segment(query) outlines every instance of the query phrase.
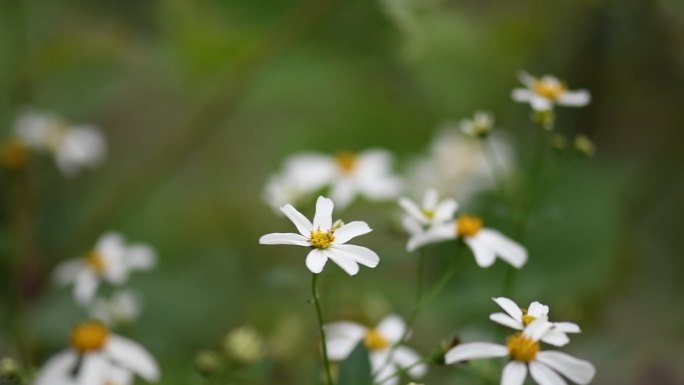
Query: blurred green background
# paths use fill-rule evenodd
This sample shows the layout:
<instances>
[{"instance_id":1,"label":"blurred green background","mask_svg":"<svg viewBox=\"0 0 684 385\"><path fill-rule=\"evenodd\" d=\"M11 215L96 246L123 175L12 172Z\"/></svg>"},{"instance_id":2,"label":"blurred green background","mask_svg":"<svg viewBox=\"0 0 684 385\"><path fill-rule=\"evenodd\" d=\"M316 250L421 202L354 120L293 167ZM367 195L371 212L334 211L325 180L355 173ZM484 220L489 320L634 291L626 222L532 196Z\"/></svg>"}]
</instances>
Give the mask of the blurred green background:
<instances>
[{"instance_id":1,"label":"blurred green background","mask_svg":"<svg viewBox=\"0 0 684 385\"><path fill-rule=\"evenodd\" d=\"M149 242L160 252L160 266L153 272L134 275L131 284L145 299L145 309L137 325L125 332L149 348L162 364L164 385L196 382L192 360L199 349L217 347L225 331L249 323L265 334L270 356L254 383L311 384L316 375L318 338L301 249L258 246L260 235L292 227L265 204L260 195L267 176L278 169L287 155L306 150L333 152L379 146L396 153L399 171L416 154L424 153L441 121L466 117L482 107L497 113L497 127L515 139L520 171L527 172L534 128L529 121L529 108L509 100L518 69L557 74L575 88L588 88L594 97L589 108L560 110L558 131L570 135L583 132L598 144L595 159L561 158L544 181L543 200L527 235L531 261L518 275L518 303L538 299L551 305L555 319L577 321L584 330L565 350L594 362L599 370L594 384L684 384L684 261L680 252L684 209L684 112L684 2L676 0L453 1L443 0L162 1L0 0L0 134L9 136L14 118L28 106L51 111L76 122L92 122L102 128L109 143L109 157L102 167L65 180L49 162L32 162L29 174L32 207L31 240L32 265L17 268L16 251L22 244L12 226L12 179L2 178L3 207L0 234L0 354L17 355L12 343L19 329L26 329L34 366L65 345L71 325L84 318L66 289L55 288L46 277L55 264L86 252L103 230L119 230L133 241ZM415 256L404 251L406 236L396 230L397 205L358 202L342 213L342 219L364 219L376 230L359 242L380 252L381 266L350 278L334 267L326 269L321 288L327 320L351 319L372 324L388 312L409 313L413 299ZM495 340L499 329L486 318L497 306L488 298L500 294L506 267L499 262L489 270L478 269L469 255L446 292L419 318L410 345L424 353L452 335ZM495 193L485 193L473 205L505 232L511 231ZM481 383L456 367L432 368L425 384ZM447 244L429 249L428 274L436 278L454 247ZM10 299L19 294L30 303L19 321Z\"/></svg>"}]
</instances>

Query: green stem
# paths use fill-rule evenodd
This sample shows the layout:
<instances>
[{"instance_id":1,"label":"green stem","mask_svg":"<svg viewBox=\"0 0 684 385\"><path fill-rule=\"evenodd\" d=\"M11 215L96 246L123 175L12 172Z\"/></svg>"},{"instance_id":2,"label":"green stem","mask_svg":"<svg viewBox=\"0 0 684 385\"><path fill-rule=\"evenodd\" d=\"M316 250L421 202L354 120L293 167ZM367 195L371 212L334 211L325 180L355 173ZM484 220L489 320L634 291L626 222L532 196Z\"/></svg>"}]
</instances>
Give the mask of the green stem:
<instances>
[{"instance_id":1,"label":"green stem","mask_svg":"<svg viewBox=\"0 0 684 385\"><path fill-rule=\"evenodd\" d=\"M324 328L324 321L320 304L319 300L318 289L317 291L318 274L312 273L311 289L314 302L316 310L319 327L322 348L324 365L326 374L327 382L328 385L333 385L334 383L332 377L330 366L330 362L328 357L326 336Z\"/></svg>"}]
</instances>

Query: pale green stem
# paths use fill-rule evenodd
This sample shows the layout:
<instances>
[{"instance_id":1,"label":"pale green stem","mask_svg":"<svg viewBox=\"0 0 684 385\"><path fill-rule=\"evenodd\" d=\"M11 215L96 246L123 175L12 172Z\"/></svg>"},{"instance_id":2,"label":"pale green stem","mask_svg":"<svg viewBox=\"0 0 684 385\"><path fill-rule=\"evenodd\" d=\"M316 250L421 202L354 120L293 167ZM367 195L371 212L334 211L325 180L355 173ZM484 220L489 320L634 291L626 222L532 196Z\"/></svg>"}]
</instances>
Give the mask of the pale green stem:
<instances>
[{"instance_id":1,"label":"pale green stem","mask_svg":"<svg viewBox=\"0 0 684 385\"><path fill-rule=\"evenodd\" d=\"M320 304L319 300L318 289L317 291L318 274L312 273L311 289L316 311L319 327L321 341L321 345L324 364L325 371L328 385L333 385L334 383L332 377L330 366L330 362L328 357L326 336L324 328L324 321Z\"/></svg>"}]
</instances>

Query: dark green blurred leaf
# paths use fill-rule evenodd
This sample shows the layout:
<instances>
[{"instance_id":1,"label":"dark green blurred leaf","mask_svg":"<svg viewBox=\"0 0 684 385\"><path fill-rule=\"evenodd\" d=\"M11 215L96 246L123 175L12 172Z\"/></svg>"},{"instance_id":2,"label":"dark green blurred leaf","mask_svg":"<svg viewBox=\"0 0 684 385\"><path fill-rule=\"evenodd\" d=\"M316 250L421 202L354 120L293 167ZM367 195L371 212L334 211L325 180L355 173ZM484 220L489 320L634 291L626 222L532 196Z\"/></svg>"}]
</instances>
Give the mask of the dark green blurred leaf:
<instances>
[{"instance_id":1,"label":"dark green blurred leaf","mask_svg":"<svg viewBox=\"0 0 684 385\"><path fill-rule=\"evenodd\" d=\"M372 385L372 376L370 362L367 350L362 340L360 341L346 360L342 364L340 369L338 385Z\"/></svg>"}]
</instances>

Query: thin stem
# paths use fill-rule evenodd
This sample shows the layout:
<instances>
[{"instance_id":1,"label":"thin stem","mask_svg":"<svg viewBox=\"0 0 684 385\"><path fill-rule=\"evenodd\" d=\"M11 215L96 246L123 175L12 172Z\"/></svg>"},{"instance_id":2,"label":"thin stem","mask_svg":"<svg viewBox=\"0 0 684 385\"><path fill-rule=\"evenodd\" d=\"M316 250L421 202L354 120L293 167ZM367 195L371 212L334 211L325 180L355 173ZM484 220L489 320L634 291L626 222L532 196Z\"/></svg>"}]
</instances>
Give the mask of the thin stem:
<instances>
[{"instance_id":1,"label":"thin stem","mask_svg":"<svg viewBox=\"0 0 684 385\"><path fill-rule=\"evenodd\" d=\"M328 357L326 336L324 328L324 321L320 304L319 300L318 289L317 291L318 274L312 273L311 289L314 302L316 310L320 333L324 364L326 375L328 385L333 385L334 383L332 377L330 366L330 362Z\"/></svg>"},{"instance_id":2,"label":"thin stem","mask_svg":"<svg viewBox=\"0 0 684 385\"><path fill-rule=\"evenodd\" d=\"M416 297L415 308L419 307L422 297L424 266L425 255L424 248L419 249L418 264L416 283Z\"/></svg>"}]
</instances>

